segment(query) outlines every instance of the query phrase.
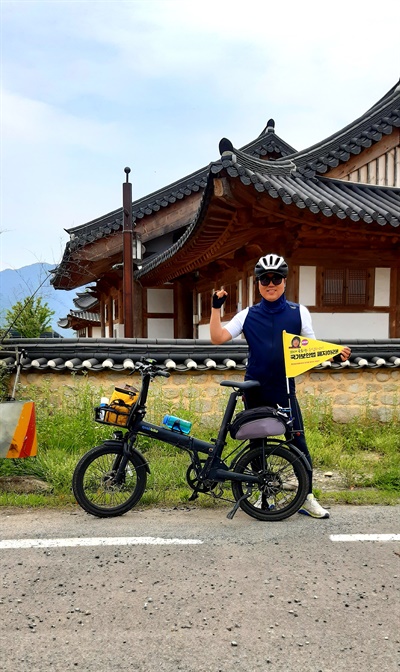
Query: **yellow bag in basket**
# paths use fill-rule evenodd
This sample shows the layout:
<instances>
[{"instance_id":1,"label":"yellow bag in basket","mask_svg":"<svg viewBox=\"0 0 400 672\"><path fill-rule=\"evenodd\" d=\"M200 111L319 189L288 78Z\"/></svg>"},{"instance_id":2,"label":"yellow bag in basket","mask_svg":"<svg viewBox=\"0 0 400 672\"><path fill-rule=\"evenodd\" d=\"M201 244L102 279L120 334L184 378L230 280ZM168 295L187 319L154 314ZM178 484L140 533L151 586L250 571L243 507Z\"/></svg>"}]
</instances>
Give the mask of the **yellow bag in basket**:
<instances>
[{"instance_id":1,"label":"yellow bag in basket","mask_svg":"<svg viewBox=\"0 0 400 672\"><path fill-rule=\"evenodd\" d=\"M121 426L126 426L129 413L133 404L137 401L140 392L134 387L129 385L125 385L124 388L116 387L115 388L112 394L108 405L113 407L116 412L107 411L104 418L105 422Z\"/></svg>"}]
</instances>

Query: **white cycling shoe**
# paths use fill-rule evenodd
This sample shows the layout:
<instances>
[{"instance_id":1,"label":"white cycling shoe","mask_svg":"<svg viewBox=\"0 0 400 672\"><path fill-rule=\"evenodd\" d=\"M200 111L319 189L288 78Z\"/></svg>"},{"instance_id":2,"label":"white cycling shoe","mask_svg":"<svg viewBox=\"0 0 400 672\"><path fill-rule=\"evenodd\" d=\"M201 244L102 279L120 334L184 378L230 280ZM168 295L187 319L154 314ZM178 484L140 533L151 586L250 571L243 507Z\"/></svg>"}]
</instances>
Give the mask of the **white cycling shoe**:
<instances>
[{"instance_id":1,"label":"white cycling shoe","mask_svg":"<svg viewBox=\"0 0 400 672\"><path fill-rule=\"evenodd\" d=\"M300 509L299 509L298 513L310 516L316 518L325 519L330 518L329 512L321 506L315 498L314 495L310 493L307 497L304 503Z\"/></svg>"}]
</instances>

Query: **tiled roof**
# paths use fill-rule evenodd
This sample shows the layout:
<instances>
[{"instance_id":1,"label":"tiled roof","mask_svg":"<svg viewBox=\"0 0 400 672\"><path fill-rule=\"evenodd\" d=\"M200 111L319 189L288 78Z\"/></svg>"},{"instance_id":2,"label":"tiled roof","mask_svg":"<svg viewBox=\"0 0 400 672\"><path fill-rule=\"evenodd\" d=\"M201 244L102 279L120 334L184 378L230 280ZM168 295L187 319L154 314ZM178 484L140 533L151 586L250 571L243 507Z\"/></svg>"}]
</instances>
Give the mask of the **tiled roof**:
<instances>
[{"instance_id":1,"label":"tiled roof","mask_svg":"<svg viewBox=\"0 0 400 672\"><path fill-rule=\"evenodd\" d=\"M265 128L258 138L255 140L242 147L242 151L250 155L257 157L273 156L274 159L278 157L285 157L296 152L296 150L278 136L275 133L275 121L270 119Z\"/></svg>"},{"instance_id":2,"label":"tiled roof","mask_svg":"<svg viewBox=\"0 0 400 672\"><path fill-rule=\"evenodd\" d=\"M323 181L313 184L312 179L345 162L400 126L400 81L369 110L349 125L316 145L301 151L296 151L275 135L273 119L269 121L262 134L256 139L235 152L239 158L238 166L228 166L226 157L224 166L219 162L213 163L181 179L134 202L132 211L134 222L193 194L204 191L211 171L215 173L225 167L231 169L233 177L239 167L241 180L253 182L256 190L267 191L274 198L281 197L284 202L294 203L300 208L308 208L313 212L322 212L328 216L334 214L341 218L348 217L354 221L377 222L397 226L398 218L396 212L392 218L392 205L397 206L397 194L394 198L394 204L384 187L369 187L370 191L365 191L365 185L348 184L348 189L342 190L342 181L332 181L328 187ZM66 230L70 235L61 263L53 272L53 285L63 273L73 251L122 229L122 207L112 212L85 224ZM260 157L270 155L271 151L274 155L275 170L274 175L278 175L280 167L284 167L289 158L296 167L296 177L281 180L265 182L267 170ZM145 269L154 268L157 257L141 270L136 277L144 275ZM178 244L187 239L190 232L186 231ZM252 174L246 175L246 169ZM174 246L167 251L172 252Z\"/></svg>"},{"instance_id":3,"label":"tiled roof","mask_svg":"<svg viewBox=\"0 0 400 672\"><path fill-rule=\"evenodd\" d=\"M318 174L322 174L342 163L347 162L352 155L358 155L364 149L379 141L385 135L391 134L394 128L400 128L400 81L371 108L360 117L344 128L321 142L307 149L289 155L296 164L298 171L307 178Z\"/></svg>"},{"instance_id":4,"label":"tiled roof","mask_svg":"<svg viewBox=\"0 0 400 672\"><path fill-rule=\"evenodd\" d=\"M87 291L78 293L74 299L73 297L73 302L76 308L88 311L99 303L99 301L97 297L90 293L90 291Z\"/></svg>"},{"instance_id":5,"label":"tiled roof","mask_svg":"<svg viewBox=\"0 0 400 672\"><path fill-rule=\"evenodd\" d=\"M273 162L262 161L249 157L244 153L232 147L232 153L225 151L220 162L211 165L211 173L216 174L224 170L232 177L238 177L244 185L253 185L257 192L266 192L273 198L279 198L287 205L294 204L301 209L307 208L315 214L320 212L327 217L335 215L340 219L349 218L353 221L376 222L381 225L390 224L396 228L400 223L400 189L396 188L349 182L330 178L318 177L307 178L299 172L293 157ZM288 170L290 163L294 168Z\"/></svg>"},{"instance_id":6,"label":"tiled roof","mask_svg":"<svg viewBox=\"0 0 400 672\"><path fill-rule=\"evenodd\" d=\"M133 202L132 209L132 216L134 221L140 219L172 204L204 189L206 185L210 167L208 165L181 179ZM67 244L67 251L70 252L77 248L106 236L122 228L122 207L118 209L77 227L66 229L70 236L70 240ZM283 157L295 150L274 133L274 121L270 120L266 128L259 137L242 147L249 155L264 156L270 152Z\"/></svg>"},{"instance_id":7,"label":"tiled roof","mask_svg":"<svg viewBox=\"0 0 400 672\"><path fill-rule=\"evenodd\" d=\"M71 310L66 317L59 319L57 323L60 328L71 328L72 324L72 319L70 318L75 318L75 320L81 320L88 323L99 325L101 320L100 318L100 314L82 310L78 311Z\"/></svg>"},{"instance_id":8,"label":"tiled roof","mask_svg":"<svg viewBox=\"0 0 400 672\"><path fill-rule=\"evenodd\" d=\"M4 343L5 350L0 351L0 362L12 369L15 365L15 349L25 349L25 354L22 364L23 371L30 372L68 371L83 372L89 369L95 372L107 370L117 371L132 370L136 361L143 357L152 357L163 368L181 373L192 372L204 372L211 369L219 371L233 370L245 371L248 349L246 342L241 339L219 346L212 345L209 340L159 339L36 339L21 339L13 338ZM349 345L352 349L350 361L340 364L327 362L314 368L320 371L327 370L340 371L345 368L354 370L400 368L400 339L342 341L334 339L337 344Z\"/></svg>"},{"instance_id":9,"label":"tiled roof","mask_svg":"<svg viewBox=\"0 0 400 672\"><path fill-rule=\"evenodd\" d=\"M148 261L144 260L142 267L135 272L135 278L139 279L173 257L184 245L202 223L212 192L212 177L224 172L231 177L240 179L242 183L259 192L265 192L273 199L281 199L284 204L289 205L293 204L300 209L306 208L315 214L320 213L326 217L336 217L341 220L348 218L354 222L362 221L366 223L377 222L380 226L390 225L396 228L400 223L400 189L345 181L321 177L306 178L298 172L292 157L275 161L265 161L254 158L233 147L229 140L222 139L220 145L223 154L220 161L211 164L209 182L196 216L176 243L160 254Z\"/></svg>"}]
</instances>

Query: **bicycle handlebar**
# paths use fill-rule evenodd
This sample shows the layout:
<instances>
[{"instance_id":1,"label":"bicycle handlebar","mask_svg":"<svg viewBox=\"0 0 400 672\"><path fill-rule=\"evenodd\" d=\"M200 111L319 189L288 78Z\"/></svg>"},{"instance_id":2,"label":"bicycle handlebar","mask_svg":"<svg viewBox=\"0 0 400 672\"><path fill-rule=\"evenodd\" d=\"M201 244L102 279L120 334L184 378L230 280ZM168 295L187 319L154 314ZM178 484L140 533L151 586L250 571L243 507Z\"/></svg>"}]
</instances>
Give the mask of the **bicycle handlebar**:
<instances>
[{"instance_id":1,"label":"bicycle handlebar","mask_svg":"<svg viewBox=\"0 0 400 672\"><path fill-rule=\"evenodd\" d=\"M170 377L170 373L161 369L156 363L156 360L150 359L143 359L138 362L136 362L134 370L140 372L142 376L147 374L151 377L155 377L160 376L168 378Z\"/></svg>"},{"instance_id":2,"label":"bicycle handlebar","mask_svg":"<svg viewBox=\"0 0 400 672\"><path fill-rule=\"evenodd\" d=\"M170 373L162 370L159 371L154 374L157 376L162 376L168 378L170 377Z\"/></svg>"}]
</instances>

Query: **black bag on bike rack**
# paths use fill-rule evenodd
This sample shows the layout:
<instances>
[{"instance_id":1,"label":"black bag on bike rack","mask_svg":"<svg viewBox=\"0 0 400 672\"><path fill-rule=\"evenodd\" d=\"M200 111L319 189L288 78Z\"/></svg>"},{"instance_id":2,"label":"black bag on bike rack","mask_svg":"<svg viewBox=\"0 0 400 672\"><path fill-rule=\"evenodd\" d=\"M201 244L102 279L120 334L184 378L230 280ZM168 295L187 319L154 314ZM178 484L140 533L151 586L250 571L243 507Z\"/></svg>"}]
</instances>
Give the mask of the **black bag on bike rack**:
<instances>
[{"instance_id":1,"label":"black bag on bike rack","mask_svg":"<svg viewBox=\"0 0 400 672\"><path fill-rule=\"evenodd\" d=\"M231 437L238 440L261 438L269 436L275 436L284 435L291 427L292 422L286 413L280 411L272 407L264 406L245 410L239 413L234 419L230 425L229 429Z\"/></svg>"}]
</instances>

